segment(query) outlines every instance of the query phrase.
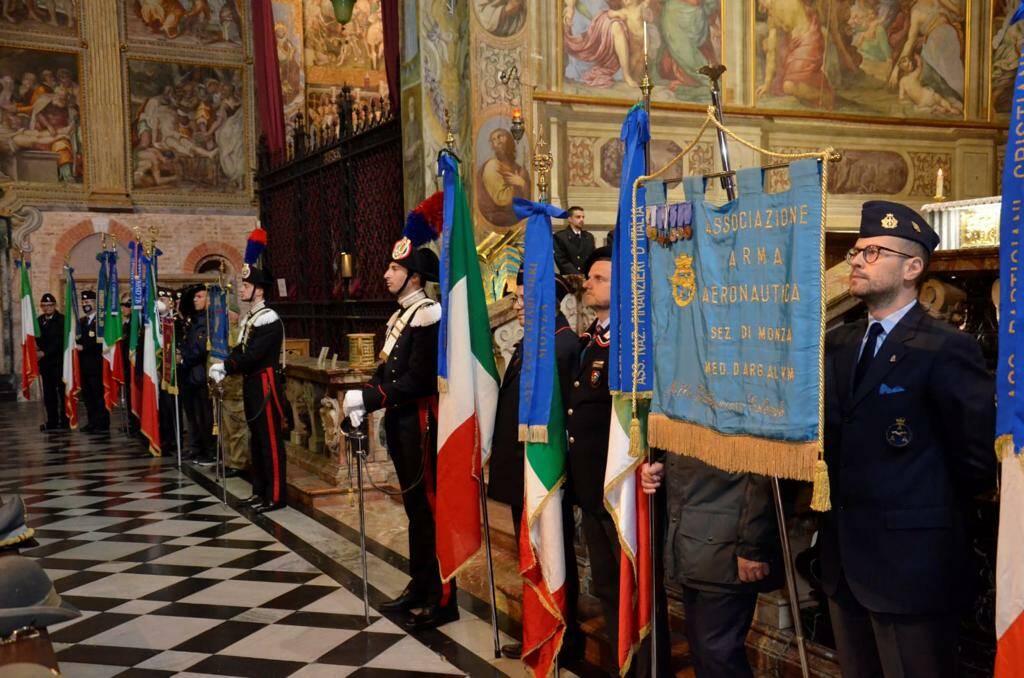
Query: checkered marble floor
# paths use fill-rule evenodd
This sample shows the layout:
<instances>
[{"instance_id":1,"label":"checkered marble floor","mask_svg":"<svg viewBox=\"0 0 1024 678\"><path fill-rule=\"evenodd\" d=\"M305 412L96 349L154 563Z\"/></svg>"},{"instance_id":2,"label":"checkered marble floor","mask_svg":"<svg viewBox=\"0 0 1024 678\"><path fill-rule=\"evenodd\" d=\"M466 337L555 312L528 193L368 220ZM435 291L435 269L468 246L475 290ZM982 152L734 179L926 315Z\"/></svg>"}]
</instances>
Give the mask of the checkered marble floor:
<instances>
[{"instance_id":1,"label":"checkered marble floor","mask_svg":"<svg viewBox=\"0 0 1024 678\"><path fill-rule=\"evenodd\" d=\"M27 507L29 525L36 529L36 539L20 551L43 565L60 593L84 612L82 618L49 629L63 675L72 677L143 676L247 676L257 677L509 675L486 657L461 644L435 630L412 637L375 610L368 625L364 619L360 585L345 568L283 527L293 509L275 513L277 522L226 506L177 468L172 458L152 459L136 443L119 434L92 437L79 433L45 435L38 432L35 404L0 404L0 495L20 494ZM370 602L384 599L377 590Z\"/></svg>"}]
</instances>

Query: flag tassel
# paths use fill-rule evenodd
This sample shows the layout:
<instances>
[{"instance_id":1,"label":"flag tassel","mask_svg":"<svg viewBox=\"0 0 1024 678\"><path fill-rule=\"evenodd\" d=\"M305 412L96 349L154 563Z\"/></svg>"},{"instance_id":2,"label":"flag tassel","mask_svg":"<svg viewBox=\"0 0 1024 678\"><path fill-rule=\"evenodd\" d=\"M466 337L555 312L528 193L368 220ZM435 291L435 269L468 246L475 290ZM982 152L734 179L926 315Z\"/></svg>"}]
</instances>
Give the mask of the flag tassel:
<instances>
[{"instance_id":1,"label":"flag tassel","mask_svg":"<svg viewBox=\"0 0 1024 678\"><path fill-rule=\"evenodd\" d=\"M827 465L824 459L818 459L815 465L813 485L813 491L810 508L815 511L824 512L831 509L830 494L830 485Z\"/></svg>"},{"instance_id":2,"label":"flag tassel","mask_svg":"<svg viewBox=\"0 0 1024 678\"><path fill-rule=\"evenodd\" d=\"M644 446L644 442L642 438L640 422L637 416L634 414L630 422L629 435L629 455L634 458L638 458L643 454Z\"/></svg>"}]
</instances>

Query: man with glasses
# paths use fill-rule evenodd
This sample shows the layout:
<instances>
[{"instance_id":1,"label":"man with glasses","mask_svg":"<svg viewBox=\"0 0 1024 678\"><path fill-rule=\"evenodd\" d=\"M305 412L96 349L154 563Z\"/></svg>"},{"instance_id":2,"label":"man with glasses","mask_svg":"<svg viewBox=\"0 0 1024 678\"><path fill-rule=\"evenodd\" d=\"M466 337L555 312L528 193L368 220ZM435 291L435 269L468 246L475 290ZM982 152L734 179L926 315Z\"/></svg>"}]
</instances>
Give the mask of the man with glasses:
<instances>
[{"instance_id":1,"label":"man with glasses","mask_svg":"<svg viewBox=\"0 0 1024 678\"><path fill-rule=\"evenodd\" d=\"M62 378L64 317L56 308L56 298L50 293L46 293L41 296L40 305L42 313L38 318L40 333L37 344L40 374L42 379L43 397L46 413L46 423L40 426L40 430L45 432L68 429L67 417L63 406L64 386Z\"/></svg>"},{"instance_id":2,"label":"man with glasses","mask_svg":"<svg viewBox=\"0 0 1024 678\"><path fill-rule=\"evenodd\" d=\"M866 303L868 319L842 326L827 334L825 353L825 451L830 473L832 508L825 516L820 535L822 579L829 603L842 673L847 678L874 676L929 676L938 678L957 676L958 620L969 592L967 509L971 497L995 487L996 461L993 449L994 385L975 339L926 314L916 297L939 237L913 209L894 203L873 200L863 205L859 238L848 254L850 294Z\"/></svg>"}]
</instances>

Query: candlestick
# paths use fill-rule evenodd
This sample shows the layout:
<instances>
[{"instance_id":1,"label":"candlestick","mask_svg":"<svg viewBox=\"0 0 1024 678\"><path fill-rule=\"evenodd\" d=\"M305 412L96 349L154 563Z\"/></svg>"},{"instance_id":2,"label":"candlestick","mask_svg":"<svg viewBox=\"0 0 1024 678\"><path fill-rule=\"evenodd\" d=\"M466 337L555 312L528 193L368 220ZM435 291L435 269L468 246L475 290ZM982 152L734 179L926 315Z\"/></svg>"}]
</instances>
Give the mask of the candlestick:
<instances>
[{"instance_id":1,"label":"candlestick","mask_svg":"<svg viewBox=\"0 0 1024 678\"><path fill-rule=\"evenodd\" d=\"M643 23L643 53L645 62L647 61L648 51L648 25L646 19Z\"/></svg>"},{"instance_id":2,"label":"candlestick","mask_svg":"<svg viewBox=\"0 0 1024 678\"><path fill-rule=\"evenodd\" d=\"M942 167L937 170L936 180L936 184L935 199L940 200L945 199L944 190L944 173Z\"/></svg>"}]
</instances>

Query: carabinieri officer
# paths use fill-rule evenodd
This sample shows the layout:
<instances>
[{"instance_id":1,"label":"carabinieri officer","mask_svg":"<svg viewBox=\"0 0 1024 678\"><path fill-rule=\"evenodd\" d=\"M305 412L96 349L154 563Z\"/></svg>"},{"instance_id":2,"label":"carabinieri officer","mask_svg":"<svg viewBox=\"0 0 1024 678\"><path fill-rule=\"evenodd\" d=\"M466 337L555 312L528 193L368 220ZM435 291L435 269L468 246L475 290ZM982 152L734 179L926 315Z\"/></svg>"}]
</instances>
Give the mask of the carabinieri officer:
<instances>
[{"instance_id":1,"label":"carabinieri officer","mask_svg":"<svg viewBox=\"0 0 1024 678\"><path fill-rule=\"evenodd\" d=\"M344 412L355 424L370 412L385 408L383 423L389 454L394 463L408 520L410 582L398 597L379 606L380 611L406 612L405 627L412 630L430 629L458 619L459 613L455 593L455 580L442 584L436 553L434 512L436 484L437 391L437 352L440 305L428 298L423 288L426 281L438 281L438 258L430 249L416 247L406 236L394 244L384 278L389 290L401 307L389 318L380 364L371 380L363 388L348 391L344 398Z\"/></svg>"},{"instance_id":2,"label":"carabinieri officer","mask_svg":"<svg viewBox=\"0 0 1024 678\"><path fill-rule=\"evenodd\" d=\"M273 278L262 259L263 247L253 247L253 242L266 244L266 235L262 228L257 228L251 236L242 273L241 300L251 304L247 314L240 324L239 341L225 360L210 367L210 377L218 384L226 375L243 374L243 396L245 415L249 427L252 458L252 495L247 500L259 514L286 507L286 454L282 432L282 424L284 417L282 383L280 379L284 333L283 322L276 312L265 304L273 284Z\"/></svg>"}]
</instances>

